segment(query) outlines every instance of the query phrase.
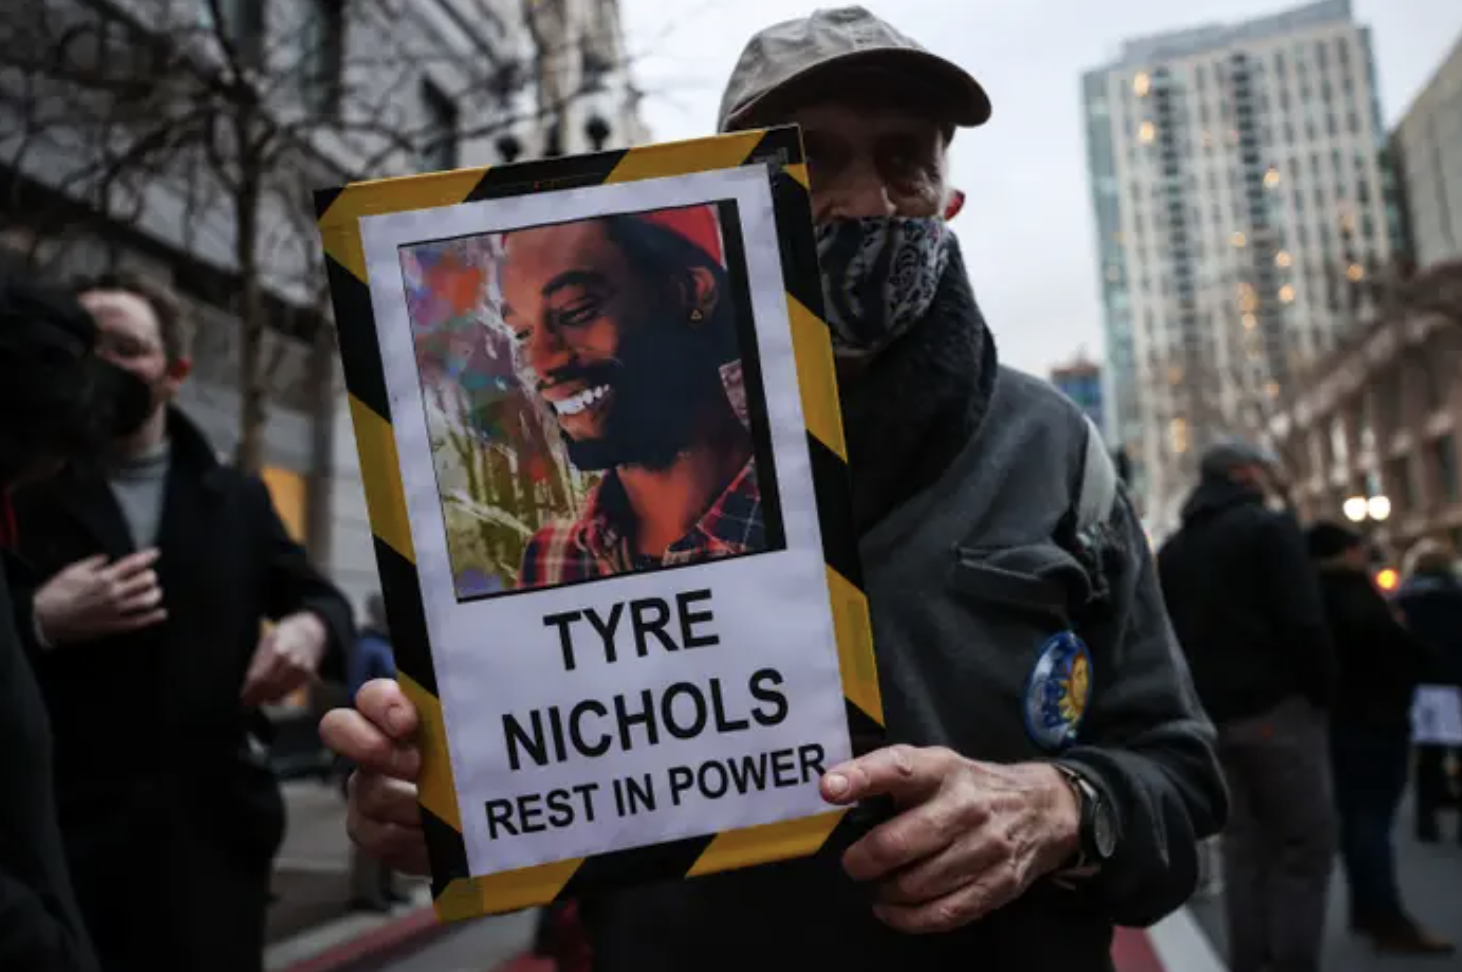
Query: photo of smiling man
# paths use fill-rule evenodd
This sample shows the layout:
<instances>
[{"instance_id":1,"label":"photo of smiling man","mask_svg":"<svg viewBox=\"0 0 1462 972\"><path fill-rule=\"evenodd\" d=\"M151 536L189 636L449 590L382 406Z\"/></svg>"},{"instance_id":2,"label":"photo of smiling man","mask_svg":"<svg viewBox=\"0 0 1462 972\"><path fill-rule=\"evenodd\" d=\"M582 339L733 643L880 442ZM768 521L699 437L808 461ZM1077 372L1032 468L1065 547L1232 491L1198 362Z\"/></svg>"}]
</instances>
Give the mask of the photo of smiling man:
<instances>
[{"instance_id":1,"label":"photo of smiling man","mask_svg":"<svg viewBox=\"0 0 1462 972\"><path fill-rule=\"evenodd\" d=\"M746 406L760 394L738 241L725 238L734 206L710 204L574 221L402 248L412 324L459 599L580 582L631 572L681 566L780 548L783 543L776 503L768 504L771 458L761 409Z\"/></svg>"}]
</instances>

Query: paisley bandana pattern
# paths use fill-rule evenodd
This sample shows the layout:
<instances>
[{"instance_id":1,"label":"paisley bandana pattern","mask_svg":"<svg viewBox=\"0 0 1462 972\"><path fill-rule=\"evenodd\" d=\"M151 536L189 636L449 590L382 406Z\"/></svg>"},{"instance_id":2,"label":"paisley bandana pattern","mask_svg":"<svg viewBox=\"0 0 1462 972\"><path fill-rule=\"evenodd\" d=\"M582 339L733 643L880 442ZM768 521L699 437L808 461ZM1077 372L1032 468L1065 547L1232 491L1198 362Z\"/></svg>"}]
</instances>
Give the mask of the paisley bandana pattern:
<instances>
[{"instance_id":1,"label":"paisley bandana pattern","mask_svg":"<svg viewBox=\"0 0 1462 972\"><path fill-rule=\"evenodd\" d=\"M951 237L945 220L936 218L863 218L829 222L817 227L817 248L822 272L826 314L836 354L843 357L866 358L876 354L913 326L928 311L949 260Z\"/></svg>"}]
</instances>

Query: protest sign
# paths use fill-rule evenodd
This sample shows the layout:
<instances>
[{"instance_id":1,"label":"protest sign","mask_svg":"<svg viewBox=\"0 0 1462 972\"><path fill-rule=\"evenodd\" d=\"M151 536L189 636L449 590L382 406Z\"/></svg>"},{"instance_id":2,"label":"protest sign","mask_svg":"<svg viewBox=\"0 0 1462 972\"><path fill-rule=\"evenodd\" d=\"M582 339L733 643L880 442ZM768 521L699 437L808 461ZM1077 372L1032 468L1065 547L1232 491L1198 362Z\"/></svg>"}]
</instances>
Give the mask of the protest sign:
<instances>
[{"instance_id":1,"label":"protest sign","mask_svg":"<svg viewBox=\"0 0 1462 972\"><path fill-rule=\"evenodd\" d=\"M851 734L877 736L883 721L849 504L845 447L812 231L807 176L797 129L785 128L587 156L350 185L316 194L345 376L401 684L423 714L421 793L438 914L449 919L546 903L611 883L683 878L811 853L824 843L843 813L820 800L819 775L851 754Z\"/></svg>"},{"instance_id":2,"label":"protest sign","mask_svg":"<svg viewBox=\"0 0 1462 972\"><path fill-rule=\"evenodd\" d=\"M1412 712L1412 742L1421 745L1462 746L1462 691L1455 686L1441 685L1422 685L1415 690Z\"/></svg>"}]
</instances>

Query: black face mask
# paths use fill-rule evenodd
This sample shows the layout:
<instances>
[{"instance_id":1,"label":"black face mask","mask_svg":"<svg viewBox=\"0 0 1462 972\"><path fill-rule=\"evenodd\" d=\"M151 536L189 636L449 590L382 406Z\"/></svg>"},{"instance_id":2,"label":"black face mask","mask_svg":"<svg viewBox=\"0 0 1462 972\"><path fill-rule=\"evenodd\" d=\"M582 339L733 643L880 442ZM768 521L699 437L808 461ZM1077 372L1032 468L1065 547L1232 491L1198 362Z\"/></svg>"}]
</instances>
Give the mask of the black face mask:
<instances>
[{"instance_id":1,"label":"black face mask","mask_svg":"<svg viewBox=\"0 0 1462 972\"><path fill-rule=\"evenodd\" d=\"M95 358L89 364L95 377L97 394L95 402L101 427L108 439L125 438L137 432L152 414L154 404L152 390L145 382L129 371L100 358Z\"/></svg>"}]
</instances>

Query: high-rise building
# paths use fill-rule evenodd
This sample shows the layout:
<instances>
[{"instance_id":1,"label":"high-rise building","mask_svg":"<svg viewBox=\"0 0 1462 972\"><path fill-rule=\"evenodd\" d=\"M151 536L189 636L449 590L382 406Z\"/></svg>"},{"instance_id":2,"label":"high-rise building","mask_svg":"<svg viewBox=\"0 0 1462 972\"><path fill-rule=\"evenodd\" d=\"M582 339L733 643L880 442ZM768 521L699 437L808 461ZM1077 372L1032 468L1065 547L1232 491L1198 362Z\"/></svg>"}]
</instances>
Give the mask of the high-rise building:
<instances>
[{"instance_id":1,"label":"high-rise building","mask_svg":"<svg viewBox=\"0 0 1462 972\"><path fill-rule=\"evenodd\" d=\"M1462 257L1462 37L1413 103L1394 133L1393 147L1407 202L1409 256L1421 267L1440 261Z\"/></svg>"},{"instance_id":2,"label":"high-rise building","mask_svg":"<svg viewBox=\"0 0 1462 972\"><path fill-rule=\"evenodd\" d=\"M1216 437L1257 432L1270 403L1301 364L1327 349L1360 317L1367 299L1364 280L1389 261L1396 216L1380 148L1384 142L1369 30L1355 22L1349 0L1330 0L1258 20L1203 27L1128 41L1114 62L1084 75L1084 96L1090 173L1106 319L1108 432L1134 458L1134 487L1158 529L1171 525L1192 478L1196 454Z\"/></svg>"},{"instance_id":3,"label":"high-rise building","mask_svg":"<svg viewBox=\"0 0 1462 972\"><path fill-rule=\"evenodd\" d=\"M1100 365L1082 356L1071 363L1051 369L1050 380L1054 386L1079 406L1099 428L1105 429L1105 418L1102 370Z\"/></svg>"}]
</instances>

